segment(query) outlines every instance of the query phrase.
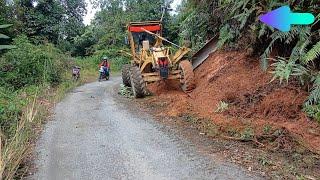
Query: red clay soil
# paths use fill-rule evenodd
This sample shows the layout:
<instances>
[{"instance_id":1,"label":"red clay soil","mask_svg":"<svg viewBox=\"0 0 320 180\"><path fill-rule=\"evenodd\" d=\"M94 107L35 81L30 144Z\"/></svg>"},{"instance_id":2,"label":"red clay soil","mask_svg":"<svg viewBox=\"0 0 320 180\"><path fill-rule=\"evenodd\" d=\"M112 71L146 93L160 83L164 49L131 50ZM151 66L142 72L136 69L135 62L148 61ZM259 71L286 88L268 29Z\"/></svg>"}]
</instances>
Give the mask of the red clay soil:
<instances>
[{"instance_id":1,"label":"red clay soil","mask_svg":"<svg viewBox=\"0 0 320 180\"><path fill-rule=\"evenodd\" d=\"M320 154L320 129L319 124L307 118L302 111L302 105L308 94L293 81L288 84L284 83L281 86L278 81L270 82L272 75L261 70L259 60L246 57L245 54L237 52L218 52L213 54L199 67L195 71L197 87L192 93L188 94L182 93L176 81L161 82L148 85L149 90L157 95L149 101L156 103L163 102L162 106L167 108L165 114L172 116L182 116L185 114L191 114L212 120L215 124L219 125L222 131L228 131L230 127L239 131L244 129L249 126L254 129L255 135L262 135L266 126L270 126L285 129L288 134L293 137L313 152ZM228 110L222 113L215 112L220 101L228 102L229 106Z\"/></svg>"}]
</instances>

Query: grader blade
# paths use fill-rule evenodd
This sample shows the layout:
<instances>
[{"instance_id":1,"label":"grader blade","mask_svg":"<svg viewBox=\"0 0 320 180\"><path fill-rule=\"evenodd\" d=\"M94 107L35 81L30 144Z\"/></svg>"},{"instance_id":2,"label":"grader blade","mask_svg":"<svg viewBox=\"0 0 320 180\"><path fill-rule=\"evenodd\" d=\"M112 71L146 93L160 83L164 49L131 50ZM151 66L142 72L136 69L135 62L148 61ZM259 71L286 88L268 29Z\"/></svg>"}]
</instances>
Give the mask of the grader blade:
<instances>
[{"instance_id":1,"label":"grader blade","mask_svg":"<svg viewBox=\"0 0 320 180\"><path fill-rule=\"evenodd\" d=\"M195 69L201 65L209 56L209 55L217 50L217 47L218 37L214 37L208 42L198 51L192 56L192 63L193 69Z\"/></svg>"}]
</instances>

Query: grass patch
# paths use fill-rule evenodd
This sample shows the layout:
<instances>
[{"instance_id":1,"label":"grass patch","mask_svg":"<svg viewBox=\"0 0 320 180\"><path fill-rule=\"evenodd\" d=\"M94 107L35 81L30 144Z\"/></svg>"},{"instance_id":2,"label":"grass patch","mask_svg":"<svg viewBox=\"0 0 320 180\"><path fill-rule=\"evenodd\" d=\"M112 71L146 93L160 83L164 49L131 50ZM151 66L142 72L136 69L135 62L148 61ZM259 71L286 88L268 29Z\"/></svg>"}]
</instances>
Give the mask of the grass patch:
<instances>
[{"instance_id":1,"label":"grass patch","mask_svg":"<svg viewBox=\"0 0 320 180\"><path fill-rule=\"evenodd\" d=\"M260 165L264 166L268 166L272 165L271 161L264 153L262 156L261 154L258 158L258 162L259 160Z\"/></svg>"},{"instance_id":2,"label":"grass patch","mask_svg":"<svg viewBox=\"0 0 320 180\"><path fill-rule=\"evenodd\" d=\"M120 87L118 94L127 98L131 98L135 97L133 95L132 88L130 87L124 86L126 85L121 84Z\"/></svg>"},{"instance_id":3,"label":"grass patch","mask_svg":"<svg viewBox=\"0 0 320 180\"><path fill-rule=\"evenodd\" d=\"M195 124L199 121L199 117L198 119L196 116L189 114L183 114L182 117L183 120L190 123Z\"/></svg>"},{"instance_id":4,"label":"grass patch","mask_svg":"<svg viewBox=\"0 0 320 180\"><path fill-rule=\"evenodd\" d=\"M220 101L217 105L215 111L213 112L218 113L222 113L228 110L229 106L229 104L223 101Z\"/></svg>"},{"instance_id":5,"label":"grass patch","mask_svg":"<svg viewBox=\"0 0 320 180\"><path fill-rule=\"evenodd\" d=\"M263 128L263 133L266 134L270 134L272 130L272 126L269 124L265 124Z\"/></svg>"},{"instance_id":6,"label":"grass patch","mask_svg":"<svg viewBox=\"0 0 320 180\"><path fill-rule=\"evenodd\" d=\"M251 128L247 128L241 133L241 137L240 138L244 141L249 141L254 139L254 130Z\"/></svg>"}]
</instances>

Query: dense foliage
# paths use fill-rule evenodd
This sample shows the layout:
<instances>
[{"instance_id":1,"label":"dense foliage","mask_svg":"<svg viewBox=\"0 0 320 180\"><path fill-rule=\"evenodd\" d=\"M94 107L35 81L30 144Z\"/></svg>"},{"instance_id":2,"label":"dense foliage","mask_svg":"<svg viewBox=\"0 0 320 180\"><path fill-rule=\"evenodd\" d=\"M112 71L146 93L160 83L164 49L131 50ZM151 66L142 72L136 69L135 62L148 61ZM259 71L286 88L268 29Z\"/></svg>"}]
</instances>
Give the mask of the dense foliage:
<instances>
[{"instance_id":1,"label":"dense foliage","mask_svg":"<svg viewBox=\"0 0 320 180\"><path fill-rule=\"evenodd\" d=\"M0 24L13 24L13 27L11 27L9 36L14 37L21 34L27 35L32 42L37 44L47 42L57 45L62 49L74 53L75 49L73 47L75 37L83 33L85 26L83 23L83 17L86 12L84 0L42 0L38 1L30 0L18 0L12 1L0 0L1 11L0 14Z\"/></svg>"},{"instance_id":2,"label":"dense foliage","mask_svg":"<svg viewBox=\"0 0 320 180\"><path fill-rule=\"evenodd\" d=\"M57 49L51 44L43 45L34 45L29 42L26 36L22 36L14 39L14 43L17 47L8 52L1 57L0 62L0 86L15 90L19 89L26 86L32 85L43 84L47 83L51 85L57 84L61 81L62 77L62 72L66 67L66 60L64 55Z\"/></svg>"},{"instance_id":3,"label":"dense foliage","mask_svg":"<svg viewBox=\"0 0 320 180\"><path fill-rule=\"evenodd\" d=\"M37 46L29 42L26 36L21 36L13 40L16 48L9 51L0 58L0 124L1 130L8 138L13 133L12 128L15 129L17 123L22 109L21 105L24 103L24 98L18 99L20 92L31 87L33 88L37 87L57 85L62 82L63 76L68 64L67 60L63 54L51 44Z\"/></svg>"},{"instance_id":4,"label":"dense foliage","mask_svg":"<svg viewBox=\"0 0 320 180\"><path fill-rule=\"evenodd\" d=\"M289 0L291 1L277 0L268 1L248 0L239 1L235 0L204 0L200 1L190 0L184 0L179 12L180 30L180 39L189 39L193 45L193 49L197 50L209 39L214 37L219 38L218 47L228 50L245 50L249 55L260 56L262 70L270 69L274 75L274 79L280 79L280 84L284 79L288 83L290 79L295 79L300 81L302 85L314 86L309 89L310 95L305 104L305 110L309 116L317 118L320 122L320 83L319 79L320 41L320 8L318 0L303 1ZM258 17L264 13L284 5L290 5L293 11L300 11L313 13L316 17L316 22L309 26L294 26L290 32L281 32L265 25L259 21Z\"/></svg>"}]
</instances>

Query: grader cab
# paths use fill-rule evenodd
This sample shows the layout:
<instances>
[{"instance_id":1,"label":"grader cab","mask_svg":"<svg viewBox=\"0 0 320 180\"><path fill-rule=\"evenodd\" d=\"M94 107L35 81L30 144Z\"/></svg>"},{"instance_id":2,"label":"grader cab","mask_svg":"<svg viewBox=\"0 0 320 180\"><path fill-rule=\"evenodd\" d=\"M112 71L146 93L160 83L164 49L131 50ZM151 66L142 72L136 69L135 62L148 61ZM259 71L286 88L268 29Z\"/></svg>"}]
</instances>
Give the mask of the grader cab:
<instances>
[{"instance_id":1,"label":"grader cab","mask_svg":"<svg viewBox=\"0 0 320 180\"><path fill-rule=\"evenodd\" d=\"M147 92L147 88L146 84L149 83L165 80L179 80L182 90L186 92L190 92L195 88L193 68L189 60L184 57L192 50L184 46L181 47L162 37L162 25L160 21L150 21L148 22L132 22L128 24L128 40L131 50L130 56L132 57L131 63L122 67L122 77L124 85L132 87L133 93L136 98L141 98L145 96ZM164 46L163 41L165 41L174 46L179 47L177 51L173 53L172 48Z\"/></svg>"}]
</instances>

